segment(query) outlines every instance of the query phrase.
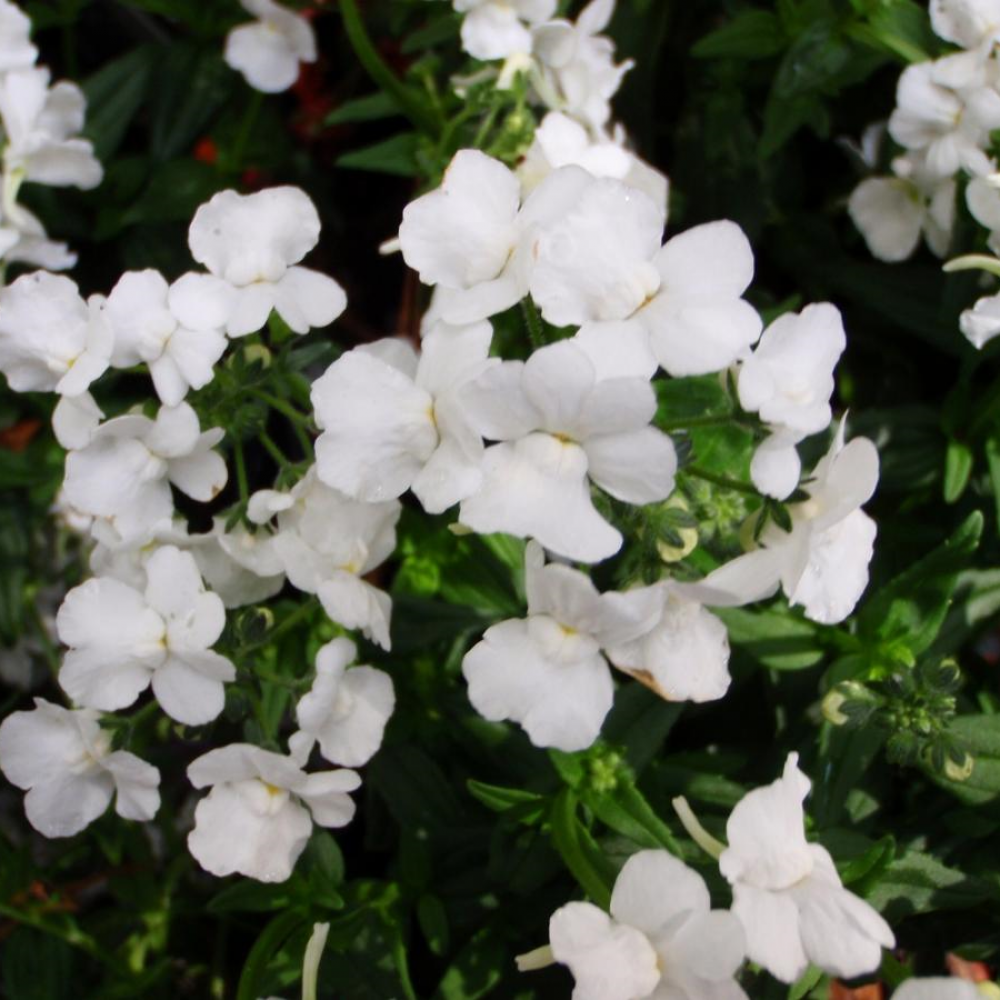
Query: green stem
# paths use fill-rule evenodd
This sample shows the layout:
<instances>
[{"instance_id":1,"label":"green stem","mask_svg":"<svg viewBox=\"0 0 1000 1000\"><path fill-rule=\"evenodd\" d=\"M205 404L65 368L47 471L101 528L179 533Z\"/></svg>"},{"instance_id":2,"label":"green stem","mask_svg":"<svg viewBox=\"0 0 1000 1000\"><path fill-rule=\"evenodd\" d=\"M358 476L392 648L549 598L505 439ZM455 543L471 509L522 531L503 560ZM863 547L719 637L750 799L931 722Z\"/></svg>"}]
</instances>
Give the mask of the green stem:
<instances>
[{"instance_id":1,"label":"green stem","mask_svg":"<svg viewBox=\"0 0 1000 1000\"><path fill-rule=\"evenodd\" d=\"M236 468L238 485L241 502L245 507L249 499L249 487L242 442L237 441L234 446L234 456Z\"/></svg>"},{"instance_id":2,"label":"green stem","mask_svg":"<svg viewBox=\"0 0 1000 1000\"><path fill-rule=\"evenodd\" d=\"M544 329L540 315L536 306L529 296L520 301L522 310L531 345L536 349L545 346Z\"/></svg>"},{"instance_id":3,"label":"green stem","mask_svg":"<svg viewBox=\"0 0 1000 1000\"><path fill-rule=\"evenodd\" d=\"M289 465L293 464L268 434L264 431L260 431L259 436L262 444L277 464L283 468Z\"/></svg>"},{"instance_id":4,"label":"green stem","mask_svg":"<svg viewBox=\"0 0 1000 1000\"><path fill-rule=\"evenodd\" d=\"M675 421L662 421L657 423L657 427L666 432L672 432L701 427L719 426L731 423L743 424L735 418L732 413L724 415L699 417Z\"/></svg>"},{"instance_id":5,"label":"green stem","mask_svg":"<svg viewBox=\"0 0 1000 1000\"><path fill-rule=\"evenodd\" d=\"M4 903L0 903L0 915L15 922L60 939L68 944L81 950L112 969L121 972L121 966L113 956L105 951L90 937L75 927L63 927L49 922L42 917L35 914L21 911Z\"/></svg>"},{"instance_id":6,"label":"green stem","mask_svg":"<svg viewBox=\"0 0 1000 1000\"><path fill-rule=\"evenodd\" d=\"M313 600L308 600L299 606L261 640L242 649L241 655L254 651L269 644L298 624L304 619L315 612L317 603Z\"/></svg>"},{"instance_id":7,"label":"green stem","mask_svg":"<svg viewBox=\"0 0 1000 1000\"><path fill-rule=\"evenodd\" d=\"M401 112L422 132L435 137L441 131L439 122L415 96L411 89L401 82L384 62L372 43L354 0L340 0L340 7L346 32L351 45L361 64L372 79L396 104Z\"/></svg>"},{"instance_id":8,"label":"green stem","mask_svg":"<svg viewBox=\"0 0 1000 1000\"><path fill-rule=\"evenodd\" d=\"M262 401L289 419L292 423L307 427L311 426L311 418L298 410L288 402L264 390L256 388L251 391Z\"/></svg>"},{"instance_id":9,"label":"green stem","mask_svg":"<svg viewBox=\"0 0 1000 1000\"><path fill-rule=\"evenodd\" d=\"M712 857L717 860L726 849L726 845L709 834L700 823L684 797L680 796L672 800L672 805L685 829L699 847Z\"/></svg>"},{"instance_id":10,"label":"green stem","mask_svg":"<svg viewBox=\"0 0 1000 1000\"><path fill-rule=\"evenodd\" d=\"M718 475L693 465L683 467L682 472L721 487L756 497L760 494L750 485L726 476Z\"/></svg>"},{"instance_id":11,"label":"green stem","mask_svg":"<svg viewBox=\"0 0 1000 1000\"><path fill-rule=\"evenodd\" d=\"M494 105L490 109L480 125L473 142L473 148L480 149L484 149L484 143L496 119L498 111L498 106Z\"/></svg>"}]
</instances>

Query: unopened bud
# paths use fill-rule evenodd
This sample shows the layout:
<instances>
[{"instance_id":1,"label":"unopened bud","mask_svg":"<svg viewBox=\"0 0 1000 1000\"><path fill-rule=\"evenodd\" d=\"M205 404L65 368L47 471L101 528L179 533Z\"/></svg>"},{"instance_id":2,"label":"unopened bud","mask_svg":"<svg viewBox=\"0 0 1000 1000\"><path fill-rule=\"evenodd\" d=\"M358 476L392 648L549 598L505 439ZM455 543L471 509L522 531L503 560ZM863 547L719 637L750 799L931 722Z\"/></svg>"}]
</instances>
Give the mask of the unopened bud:
<instances>
[{"instance_id":1,"label":"unopened bud","mask_svg":"<svg viewBox=\"0 0 1000 1000\"><path fill-rule=\"evenodd\" d=\"M970 754L966 753L961 761L957 762L949 756L945 759L944 770L945 776L950 780L957 782L964 782L971 776L974 769L974 759ZM998 1000L1000 1000L1000 993L997 993Z\"/></svg>"}]
</instances>

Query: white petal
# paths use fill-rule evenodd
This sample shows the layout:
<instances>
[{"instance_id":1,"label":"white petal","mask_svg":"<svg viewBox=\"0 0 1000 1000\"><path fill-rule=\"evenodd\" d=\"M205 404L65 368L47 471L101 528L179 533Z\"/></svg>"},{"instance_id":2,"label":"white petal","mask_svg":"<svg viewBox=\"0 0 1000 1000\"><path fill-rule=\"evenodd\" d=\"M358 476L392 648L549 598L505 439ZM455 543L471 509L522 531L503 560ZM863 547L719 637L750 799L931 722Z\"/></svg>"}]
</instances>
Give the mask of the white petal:
<instances>
[{"instance_id":1,"label":"white petal","mask_svg":"<svg viewBox=\"0 0 1000 1000\"><path fill-rule=\"evenodd\" d=\"M746 937L748 959L760 964L783 983L794 983L809 965L800 939L798 909L788 893L767 891L738 882L734 887L734 897L732 912L742 924Z\"/></svg>"},{"instance_id":2,"label":"white petal","mask_svg":"<svg viewBox=\"0 0 1000 1000\"><path fill-rule=\"evenodd\" d=\"M50 838L71 836L79 832L104 813L111 799L114 786L110 776L103 771L84 776L68 773L53 781L37 785L25 795L25 807L27 818L38 831Z\"/></svg>"},{"instance_id":3,"label":"white petal","mask_svg":"<svg viewBox=\"0 0 1000 1000\"><path fill-rule=\"evenodd\" d=\"M193 499L203 502L210 502L221 492L228 479L228 471L224 460L217 452L210 450L203 450L184 457L173 459L169 464L169 479L181 491Z\"/></svg>"},{"instance_id":4,"label":"white petal","mask_svg":"<svg viewBox=\"0 0 1000 1000\"><path fill-rule=\"evenodd\" d=\"M661 850L644 850L632 855L624 865L615 883L611 900L611 913L618 920L638 929L655 940L671 926L676 927L679 917L708 914L710 907L709 893L701 876L669 853Z\"/></svg>"},{"instance_id":5,"label":"white petal","mask_svg":"<svg viewBox=\"0 0 1000 1000\"><path fill-rule=\"evenodd\" d=\"M180 326L193 331L221 331L227 324L236 306L237 293L232 285L211 274L190 272L183 275L170 285L167 298L170 311Z\"/></svg>"},{"instance_id":6,"label":"white petal","mask_svg":"<svg viewBox=\"0 0 1000 1000\"><path fill-rule=\"evenodd\" d=\"M617 499L633 504L648 504L666 499L674 489L677 466L677 455L672 441L664 432L652 427L645 427L629 432L592 437L584 445L588 460L590 478L603 489Z\"/></svg>"},{"instance_id":7,"label":"white petal","mask_svg":"<svg viewBox=\"0 0 1000 1000\"><path fill-rule=\"evenodd\" d=\"M265 93L278 93L286 90L294 84L299 74L299 57L285 37L264 23L255 22L239 26L230 31L226 39L224 58L228 65L242 74L251 86Z\"/></svg>"},{"instance_id":8,"label":"white petal","mask_svg":"<svg viewBox=\"0 0 1000 1000\"><path fill-rule=\"evenodd\" d=\"M360 777L352 770L341 769L339 770L310 774L304 784L297 788L297 793L308 806L315 824L330 828L346 826L354 816L356 808L348 794L361 786Z\"/></svg>"},{"instance_id":9,"label":"white petal","mask_svg":"<svg viewBox=\"0 0 1000 1000\"><path fill-rule=\"evenodd\" d=\"M327 614L336 622L349 629L359 629L368 638L387 651L391 646L390 636L391 600L388 594L348 572L337 571L319 584L317 594Z\"/></svg>"},{"instance_id":10,"label":"white petal","mask_svg":"<svg viewBox=\"0 0 1000 1000\"><path fill-rule=\"evenodd\" d=\"M893 1000L982 1000L983 995L973 983L950 977L928 977L926 978L912 978L905 981L893 994Z\"/></svg>"},{"instance_id":11,"label":"white petal","mask_svg":"<svg viewBox=\"0 0 1000 1000\"><path fill-rule=\"evenodd\" d=\"M124 819L139 821L149 821L155 816L160 804L159 786L160 776L156 768L133 754L123 751L115 751L102 760L102 765L111 775L114 782L116 797L115 810Z\"/></svg>"},{"instance_id":12,"label":"white petal","mask_svg":"<svg viewBox=\"0 0 1000 1000\"><path fill-rule=\"evenodd\" d=\"M82 732L84 725L90 738L98 737L99 732L94 713L87 711L76 713L40 698L35 698L35 710L14 712L0 723L0 768L9 782L17 787L26 790L39 783L54 781L67 772L71 764L78 762L85 755L87 748Z\"/></svg>"},{"instance_id":13,"label":"white petal","mask_svg":"<svg viewBox=\"0 0 1000 1000\"><path fill-rule=\"evenodd\" d=\"M145 591L145 603L167 620L174 618L186 618L194 611L199 596L204 595L204 586L193 555L172 545L165 545L156 549L146 562L147 585Z\"/></svg>"},{"instance_id":14,"label":"white petal","mask_svg":"<svg viewBox=\"0 0 1000 1000\"><path fill-rule=\"evenodd\" d=\"M918 245L926 211L925 201L913 184L904 179L879 177L864 180L853 191L848 202L848 210L852 220L864 238L869 250L875 258L888 262L900 262L910 257Z\"/></svg>"},{"instance_id":15,"label":"white petal","mask_svg":"<svg viewBox=\"0 0 1000 1000\"><path fill-rule=\"evenodd\" d=\"M750 472L753 483L762 494L782 500L791 495L799 485L801 474L801 462L794 443L788 443L781 438L773 435L759 445L752 458Z\"/></svg>"},{"instance_id":16,"label":"white petal","mask_svg":"<svg viewBox=\"0 0 1000 1000\"><path fill-rule=\"evenodd\" d=\"M222 711L225 699L223 682L191 668L182 658L172 655L166 662L157 668L152 677L153 692L165 713L177 721L190 726L202 725L215 719Z\"/></svg>"},{"instance_id":17,"label":"white petal","mask_svg":"<svg viewBox=\"0 0 1000 1000\"><path fill-rule=\"evenodd\" d=\"M267 323L274 305L278 287L272 282L259 282L235 289L233 309L226 326L226 333L231 337L238 338L261 330Z\"/></svg>"},{"instance_id":18,"label":"white petal","mask_svg":"<svg viewBox=\"0 0 1000 1000\"><path fill-rule=\"evenodd\" d=\"M584 325L572 339L575 344L586 353L595 369L598 379L623 378L642 378L648 380L655 375L658 364L651 347L648 333L642 325L636 322L593 322Z\"/></svg>"},{"instance_id":19,"label":"white petal","mask_svg":"<svg viewBox=\"0 0 1000 1000\"><path fill-rule=\"evenodd\" d=\"M104 415L89 392L76 396L62 396L52 413L53 432L60 445L67 450L82 449L89 444Z\"/></svg>"},{"instance_id":20,"label":"white petal","mask_svg":"<svg viewBox=\"0 0 1000 1000\"><path fill-rule=\"evenodd\" d=\"M346 295L342 287L332 278L313 270L303 267L291 267L276 286L274 296L274 308L294 332L304 334L312 328L321 328L329 325L342 314L347 304Z\"/></svg>"}]
</instances>

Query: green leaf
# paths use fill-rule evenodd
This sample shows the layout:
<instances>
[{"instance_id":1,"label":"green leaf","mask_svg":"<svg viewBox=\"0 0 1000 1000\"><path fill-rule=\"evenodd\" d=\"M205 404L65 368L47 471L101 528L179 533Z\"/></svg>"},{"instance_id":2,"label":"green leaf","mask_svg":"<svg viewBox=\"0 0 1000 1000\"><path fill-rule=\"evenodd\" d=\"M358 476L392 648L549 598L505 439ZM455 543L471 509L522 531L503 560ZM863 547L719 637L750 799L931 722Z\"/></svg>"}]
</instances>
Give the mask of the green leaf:
<instances>
[{"instance_id":1,"label":"green leaf","mask_svg":"<svg viewBox=\"0 0 1000 1000\"><path fill-rule=\"evenodd\" d=\"M544 811L545 797L540 794L523 790L492 785L469 778L467 785L470 792L475 798L490 810L497 813L517 812L517 818L522 822L530 824L536 821Z\"/></svg>"},{"instance_id":2,"label":"green leaf","mask_svg":"<svg viewBox=\"0 0 1000 1000\"><path fill-rule=\"evenodd\" d=\"M550 815L552 842L567 867L594 903L606 910L610 904L611 890L615 876L613 867L577 816L578 800L573 790L565 789L555 797Z\"/></svg>"},{"instance_id":3,"label":"green leaf","mask_svg":"<svg viewBox=\"0 0 1000 1000\"><path fill-rule=\"evenodd\" d=\"M631 782L620 779L615 789L606 792L586 791L582 794L582 801L595 815L604 824L642 847L656 849L665 849L679 856L681 851L669 827L662 821L639 789Z\"/></svg>"},{"instance_id":4,"label":"green leaf","mask_svg":"<svg viewBox=\"0 0 1000 1000\"><path fill-rule=\"evenodd\" d=\"M877 591L863 606L858 616L858 632L870 642L891 650L896 645L901 645L915 656L927 649L934 640L944 621L956 584L959 572L966 568L970 557L978 548L983 528L983 514L972 512L948 540Z\"/></svg>"},{"instance_id":5,"label":"green leaf","mask_svg":"<svg viewBox=\"0 0 1000 1000\"><path fill-rule=\"evenodd\" d=\"M289 910L274 918L265 928L256 940L249 953L237 986L236 1000L259 1000L262 994L261 988L268 966L282 947L297 930L308 923L307 919L301 912Z\"/></svg>"},{"instance_id":6,"label":"green leaf","mask_svg":"<svg viewBox=\"0 0 1000 1000\"><path fill-rule=\"evenodd\" d=\"M363 170L409 177L418 177L422 173L417 158L417 152L419 148L419 135L415 132L404 132L370 146L344 154L335 161L335 165L342 168Z\"/></svg>"},{"instance_id":7,"label":"green leaf","mask_svg":"<svg viewBox=\"0 0 1000 1000\"><path fill-rule=\"evenodd\" d=\"M735 17L727 24L699 40L690 51L697 58L730 58L751 60L765 58L778 54L788 43L779 19L771 12L760 10L746 10Z\"/></svg>"},{"instance_id":8,"label":"green leaf","mask_svg":"<svg viewBox=\"0 0 1000 1000\"><path fill-rule=\"evenodd\" d=\"M923 62L929 59L940 45L931 28L927 8L911 0L883 0L872 7L868 17L868 25L855 25L848 30L853 37L867 44L882 48L909 63Z\"/></svg>"},{"instance_id":9,"label":"green leaf","mask_svg":"<svg viewBox=\"0 0 1000 1000\"><path fill-rule=\"evenodd\" d=\"M480 1000L491 992L500 982L503 976L502 969L509 960L509 955L502 941L492 929L484 928L476 933L461 951L446 971L431 1000Z\"/></svg>"},{"instance_id":10,"label":"green leaf","mask_svg":"<svg viewBox=\"0 0 1000 1000\"><path fill-rule=\"evenodd\" d=\"M950 439L947 446L943 487L943 495L946 503L955 503L963 494L968 484L973 468L973 452L969 445L961 441Z\"/></svg>"},{"instance_id":11,"label":"green leaf","mask_svg":"<svg viewBox=\"0 0 1000 1000\"><path fill-rule=\"evenodd\" d=\"M400 115L398 105L388 95L380 91L373 94L345 102L331 112L325 120L324 125L329 126L353 122L362 122L382 119Z\"/></svg>"},{"instance_id":12,"label":"green leaf","mask_svg":"<svg viewBox=\"0 0 1000 1000\"><path fill-rule=\"evenodd\" d=\"M745 650L763 665L778 670L796 670L808 668L820 662L825 654L819 640L820 629L812 623L795 617L788 608L751 611L738 608L718 608L713 611L725 624L732 644Z\"/></svg>"},{"instance_id":13,"label":"green leaf","mask_svg":"<svg viewBox=\"0 0 1000 1000\"><path fill-rule=\"evenodd\" d=\"M449 928L447 916L444 906L439 898L433 894L427 893L420 897L417 904L417 917L419 925L433 954L441 956L447 953L449 945Z\"/></svg>"},{"instance_id":14,"label":"green leaf","mask_svg":"<svg viewBox=\"0 0 1000 1000\"><path fill-rule=\"evenodd\" d=\"M249 879L242 879L225 887L210 899L206 907L209 913L252 912L263 912L287 908L295 901L287 883L275 885L259 883Z\"/></svg>"},{"instance_id":15,"label":"green leaf","mask_svg":"<svg viewBox=\"0 0 1000 1000\"><path fill-rule=\"evenodd\" d=\"M1000 437L994 435L987 439L985 447L989 476L993 495L995 514L998 530L1000 530Z\"/></svg>"},{"instance_id":16,"label":"green leaf","mask_svg":"<svg viewBox=\"0 0 1000 1000\"><path fill-rule=\"evenodd\" d=\"M810 965L798 980L789 987L788 996L788 1000L802 1000L809 995L814 988L820 983L824 975L823 971L815 966Z\"/></svg>"},{"instance_id":17,"label":"green leaf","mask_svg":"<svg viewBox=\"0 0 1000 1000\"><path fill-rule=\"evenodd\" d=\"M109 159L118 149L131 122L147 95L156 51L155 46L143 45L106 64L83 82L82 88L87 99L87 113L83 135L93 143L97 158L102 161Z\"/></svg>"},{"instance_id":18,"label":"green leaf","mask_svg":"<svg viewBox=\"0 0 1000 1000\"><path fill-rule=\"evenodd\" d=\"M219 185L219 177L211 166L192 159L180 159L164 163L155 168L145 188L133 204L121 217L121 225L126 226L139 224L189 221L197 207L214 194Z\"/></svg>"},{"instance_id":19,"label":"green leaf","mask_svg":"<svg viewBox=\"0 0 1000 1000\"><path fill-rule=\"evenodd\" d=\"M964 803L975 806L982 806L996 802L1000 794L1000 714L984 714L958 716L949 723L946 733L957 744L973 756L973 772L963 781L955 781L942 774L928 772L932 779Z\"/></svg>"},{"instance_id":20,"label":"green leaf","mask_svg":"<svg viewBox=\"0 0 1000 1000\"><path fill-rule=\"evenodd\" d=\"M4 942L0 954L4 995L19 1000L69 1000L80 995L74 980L74 955L71 947L57 937L24 927L18 927Z\"/></svg>"}]
</instances>

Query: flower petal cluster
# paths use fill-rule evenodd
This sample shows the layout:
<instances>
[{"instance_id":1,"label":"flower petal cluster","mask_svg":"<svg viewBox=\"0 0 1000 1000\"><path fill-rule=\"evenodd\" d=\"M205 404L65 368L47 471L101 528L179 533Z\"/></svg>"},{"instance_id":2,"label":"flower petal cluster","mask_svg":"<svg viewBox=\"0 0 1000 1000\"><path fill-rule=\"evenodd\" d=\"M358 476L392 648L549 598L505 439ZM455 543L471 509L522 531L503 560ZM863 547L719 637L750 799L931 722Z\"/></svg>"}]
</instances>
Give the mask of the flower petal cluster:
<instances>
[{"instance_id":1,"label":"flower petal cluster","mask_svg":"<svg viewBox=\"0 0 1000 1000\"><path fill-rule=\"evenodd\" d=\"M257 20L233 28L227 36L224 51L224 59L229 66L242 74L250 86L263 93L279 93L291 87L299 77L300 63L311 63L317 60L316 38L312 26L306 18L273 0L240 0L242 7Z\"/></svg>"},{"instance_id":2,"label":"flower petal cluster","mask_svg":"<svg viewBox=\"0 0 1000 1000\"><path fill-rule=\"evenodd\" d=\"M166 714L185 725L203 725L220 715L224 704L224 683L235 679L235 668L229 660L211 650L225 626L225 609L218 595L205 590L194 557L172 546L161 546L146 561L146 586L142 592L111 577L94 577L69 592L56 618L59 638L69 649L58 677L61 687L77 704L110 712L131 705L149 685Z\"/></svg>"},{"instance_id":3,"label":"flower petal cluster","mask_svg":"<svg viewBox=\"0 0 1000 1000\"><path fill-rule=\"evenodd\" d=\"M387 594L362 578L388 559L396 544L395 528L402 509L397 500L368 503L352 499L320 482L315 465L290 492L260 491L250 499L249 518L262 526L276 516L277 529L257 556L262 559L274 559L273 565L284 571L290 583L299 590L317 595L327 614L343 627L361 630L364 635L386 649L390 648L391 600ZM260 567L266 572L273 572L272 563Z\"/></svg>"},{"instance_id":4,"label":"flower petal cluster","mask_svg":"<svg viewBox=\"0 0 1000 1000\"><path fill-rule=\"evenodd\" d=\"M811 963L829 973L848 979L875 970L881 962L881 949L894 947L895 939L887 924L872 907L843 887L827 849L805 840L802 802L810 789L809 779L798 769L798 754L789 754L782 777L768 786L750 792L736 805L727 823L728 846L719 859L720 870L733 887L733 912L745 929L748 957L763 966L782 982L793 983Z\"/></svg>"},{"instance_id":5,"label":"flower petal cluster","mask_svg":"<svg viewBox=\"0 0 1000 1000\"><path fill-rule=\"evenodd\" d=\"M315 205L302 190L289 186L270 188L245 196L231 190L218 193L197 211L189 229L189 246L193 257L213 275L230 285L233 303L225 325L229 336L243 336L263 328L273 308L296 334L332 323L346 308L346 295L334 279L298 264L318 242L321 225ZM208 307L217 291L210 285L197 289L205 297L201 304Z\"/></svg>"},{"instance_id":6,"label":"flower petal cluster","mask_svg":"<svg viewBox=\"0 0 1000 1000\"><path fill-rule=\"evenodd\" d=\"M709 894L702 877L664 850L645 850L631 856L620 871L612 893L609 915L590 903L572 902L557 910L550 919L549 934L554 959L569 968L575 981L573 1000L748 1000L734 977L745 957L745 937L739 922L730 912L711 909Z\"/></svg>"},{"instance_id":7,"label":"flower petal cluster","mask_svg":"<svg viewBox=\"0 0 1000 1000\"><path fill-rule=\"evenodd\" d=\"M789 533L771 522L760 536L759 547L721 566L702 581L702 586L730 596L716 603L749 603L777 592L779 585L792 605L802 605L808 618L827 625L843 621L853 610L868 582L868 567L872 554L877 525L859 508L872 497L878 480L879 459L874 443L861 437L845 444L843 421L826 456L818 463L810 480L802 485L808 499L788 507L793 525Z\"/></svg>"},{"instance_id":8,"label":"flower petal cluster","mask_svg":"<svg viewBox=\"0 0 1000 1000\"><path fill-rule=\"evenodd\" d=\"M548 21L556 11L556 0L452 0L455 11L465 14L460 32L463 50L476 59L487 61L508 58L512 56L530 53L532 46L531 26Z\"/></svg>"},{"instance_id":9,"label":"flower petal cluster","mask_svg":"<svg viewBox=\"0 0 1000 1000\"><path fill-rule=\"evenodd\" d=\"M190 852L204 869L219 877L237 873L265 882L280 882L288 879L312 832L314 823L330 829L347 825L356 811L349 794L360 786L360 777L352 770L339 769L306 774L293 757L267 751L250 744L233 744L210 751L197 759L188 767L188 777L195 788L211 788L195 809L195 826L187 838Z\"/></svg>"},{"instance_id":10,"label":"flower petal cluster","mask_svg":"<svg viewBox=\"0 0 1000 1000\"><path fill-rule=\"evenodd\" d=\"M116 813L127 820L150 821L160 807L159 774L155 767L126 751L112 751L109 734L100 727L97 713L89 708L70 710L36 697L34 710L13 712L0 723L0 769L12 784L27 791L24 808L32 826L47 837L69 837L79 832L104 813L114 796Z\"/></svg>"},{"instance_id":11,"label":"flower petal cluster","mask_svg":"<svg viewBox=\"0 0 1000 1000\"><path fill-rule=\"evenodd\" d=\"M347 638L338 638L320 648L316 657L316 676L310 691L297 703L296 716L300 730L288 740L293 756L305 762L314 744L318 743L322 756L331 763L348 767L363 767L375 754L381 745L385 727L395 707L395 695L391 677L384 671L365 665L350 666L357 659L357 647Z\"/></svg>"}]
</instances>

